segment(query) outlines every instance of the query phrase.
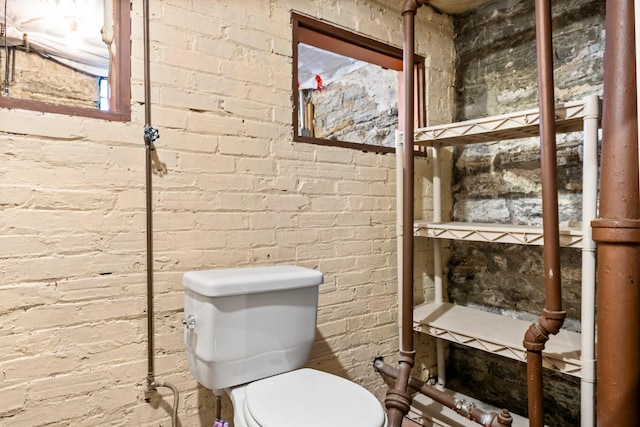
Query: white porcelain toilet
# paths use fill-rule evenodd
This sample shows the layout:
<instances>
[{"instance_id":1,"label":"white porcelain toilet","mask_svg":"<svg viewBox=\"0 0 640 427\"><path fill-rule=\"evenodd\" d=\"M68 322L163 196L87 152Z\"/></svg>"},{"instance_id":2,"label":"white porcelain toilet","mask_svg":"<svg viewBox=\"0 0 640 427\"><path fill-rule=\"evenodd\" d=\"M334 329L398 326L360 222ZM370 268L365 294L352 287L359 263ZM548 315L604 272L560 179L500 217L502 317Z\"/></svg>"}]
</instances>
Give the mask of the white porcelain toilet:
<instances>
[{"instance_id":1,"label":"white porcelain toilet","mask_svg":"<svg viewBox=\"0 0 640 427\"><path fill-rule=\"evenodd\" d=\"M381 404L370 392L358 385L340 377L312 369L300 369L306 362L314 340L319 286L323 280L321 272L301 267L284 265L276 266L186 272L183 278L185 290L185 327L184 336L190 372L202 385L218 393L225 391L230 395L234 408L234 427L385 427L386 416Z\"/></svg>"}]
</instances>

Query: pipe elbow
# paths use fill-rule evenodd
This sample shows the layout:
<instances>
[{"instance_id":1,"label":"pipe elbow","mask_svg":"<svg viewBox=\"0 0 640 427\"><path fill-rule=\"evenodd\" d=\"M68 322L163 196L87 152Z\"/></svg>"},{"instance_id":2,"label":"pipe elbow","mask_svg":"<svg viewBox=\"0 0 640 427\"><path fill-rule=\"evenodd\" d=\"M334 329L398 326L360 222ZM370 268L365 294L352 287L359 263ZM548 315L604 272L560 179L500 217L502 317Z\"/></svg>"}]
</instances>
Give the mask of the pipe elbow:
<instances>
[{"instance_id":1,"label":"pipe elbow","mask_svg":"<svg viewBox=\"0 0 640 427\"><path fill-rule=\"evenodd\" d=\"M542 314L539 319L539 324L550 334L554 335L558 333L563 325L566 315L566 311L553 311L544 309Z\"/></svg>"},{"instance_id":2,"label":"pipe elbow","mask_svg":"<svg viewBox=\"0 0 640 427\"><path fill-rule=\"evenodd\" d=\"M553 311L544 309L542 315L539 317L537 325L532 323L525 334L523 345L527 350L534 351L542 351L551 334L556 335L560 330L566 317L566 311Z\"/></svg>"},{"instance_id":3,"label":"pipe elbow","mask_svg":"<svg viewBox=\"0 0 640 427\"><path fill-rule=\"evenodd\" d=\"M415 14L417 10L420 6L425 5L429 3L429 0L405 0L405 2L403 6L402 12L403 16L406 13L411 13Z\"/></svg>"}]
</instances>

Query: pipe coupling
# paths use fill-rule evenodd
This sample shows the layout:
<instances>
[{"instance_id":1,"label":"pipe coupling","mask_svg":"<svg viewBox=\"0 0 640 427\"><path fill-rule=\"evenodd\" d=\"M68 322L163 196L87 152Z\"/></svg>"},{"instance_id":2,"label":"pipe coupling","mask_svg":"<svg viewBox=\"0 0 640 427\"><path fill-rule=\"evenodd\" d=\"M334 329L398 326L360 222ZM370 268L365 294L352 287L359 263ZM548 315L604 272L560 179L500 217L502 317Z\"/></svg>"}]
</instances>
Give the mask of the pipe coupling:
<instances>
[{"instance_id":1,"label":"pipe coupling","mask_svg":"<svg viewBox=\"0 0 640 427\"><path fill-rule=\"evenodd\" d=\"M411 368L412 367L414 366L415 355L415 351L407 351L401 350L399 351L398 362L401 363L403 362L409 364Z\"/></svg>"},{"instance_id":2,"label":"pipe coupling","mask_svg":"<svg viewBox=\"0 0 640 427\"><path fill-rule=\"evenodd\" d=\"M472 419L472 412L475 407L475 404L471 402L468 402L464 400L455 399L455 401L454 410L459 414L465 417L465 418Z\"/></svg>"},{"instance_id":3,"label":"pipe coupling","mask_svg":"<svg viewBox=\"0 0 640 427\"><path fill-rule=\"evenodd\" d=\"M408 392L394 389L389 389L386 394L385 401L385 406L387 410L396 409L402 412L403 416L409 412L410 407L412 399L410 394Z\"/></svg>"}]
</instances>

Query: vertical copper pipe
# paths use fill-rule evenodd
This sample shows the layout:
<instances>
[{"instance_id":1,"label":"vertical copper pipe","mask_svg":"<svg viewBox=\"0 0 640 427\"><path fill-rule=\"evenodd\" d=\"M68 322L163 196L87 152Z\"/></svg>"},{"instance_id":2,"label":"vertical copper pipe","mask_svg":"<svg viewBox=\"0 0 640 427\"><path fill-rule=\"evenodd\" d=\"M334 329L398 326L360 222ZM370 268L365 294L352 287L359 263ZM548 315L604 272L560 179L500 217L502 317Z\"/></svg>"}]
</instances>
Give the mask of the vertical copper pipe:
<instances>
[{"instance_id":1,"label":"vertical copper pipe","mask_svg":"<svg viewBox=\"0 0 640 427\"><path fill-rule=\"evenodd\" d=\"M545 307L537 325L533 324L526 333L523 344L527 351L527 366L529 425L533 427L542 427L544 418L542 374L542 352L550 334L558 334L566 315L562 308L559 244L559 236L556 139L553 65L551 14L550 0L535 0L536 42L538 78L538 97L540 117L542 196L544 244L543 250L545 294Z\"/></svg>"},{"instance_id":2,"label":"vertical copper pipe","mask_svg":"<svg viewBox=\"0 0 640 427\"><path fill-rule=\"evenodd\" d=\"M535 0L538 73L538 94L540 106L540 116L542 191L543 224L544 242L545 296L545 305L548 310L562 310L560 264L559 247L557 165L553 64L551 14L550 0Z\"/></svg>"},{"instance_id":3,"label":"vertical copper pipe","mask_svg":"<svg viewBox=\"0 0 640 427\"><path fill-rule=\"evenodd\" d=\"M403 106L404 104L403 133L404 158L403 163L403 215L402 236L403 240L402 281L402 331L399 355L399 366L398 373L394 387L388 390L385 400L390 427L399 427L405 414L410 410L411 396L408 392L408 383L411 370L413 366L415 353L413 347L413 260L414 180L414 91L415 17L417 9L427 1L415 0L406 0L402 9L403 22L403 67L404 87Z\"/></svg>"},{"instance_id":4,"label":"vertical copper pipe","mask_svg":"<svg viewBox=\"0 0 640 427\"><path fill-rule=\"evenodd\" d=\"M153 208L152 201L153 194L152 179L152 156L153 144L147 133L145 133L145 169L146 203L146 260L147 268L146 272L147 284L147 361L148 368L146 393L152 393L156 392L155 379L154 354L154 306L153 302L154 288L153 255L153 217L152 212ZM145 130L151 128L151 116L149 56L149 4L148 0L143 0L143 7L144 80L145 110Z\"/></svg>"},{"instance_id":5,"label":"vertical copper pipe","mask_svg":"<svg viewBox=\"0 0 640 427\"><path fill-rule=\"evenodd\" d=\"M593 221L593 239L598 243L597 256L597 297L598 317L597 340L597 426L640 426L640 412L637 407L640 400L640 207L638 176L638 143L635 66L634 0L617 0L606 3L606 39L604 59L603 131L601 171L600 217Z\"/></svg>"}]
</instances>

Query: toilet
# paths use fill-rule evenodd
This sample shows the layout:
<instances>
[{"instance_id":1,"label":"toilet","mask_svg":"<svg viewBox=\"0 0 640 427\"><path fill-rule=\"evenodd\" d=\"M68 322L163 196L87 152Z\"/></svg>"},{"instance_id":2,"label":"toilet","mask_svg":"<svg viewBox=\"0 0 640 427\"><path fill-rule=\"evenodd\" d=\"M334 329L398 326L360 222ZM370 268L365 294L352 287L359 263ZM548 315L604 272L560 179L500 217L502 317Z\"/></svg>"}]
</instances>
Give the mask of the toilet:
<instances>
[{"instance_id":1,"label":"toilet","mask_svg":"<svg viewBox=\"0 0 640 427\"><path fill-rule=\"evenodd\" d=\"M183 284L185 289L184 336L189 370L199 383L219 394L228 392L234 408L234 427L386 427L386 416L382 406L375 396L362 387L343 378L313 369L304 368L314 340L318 302L318 289L323 280L322 272L291 265L275 266L193 271L183 274Z\"/></svg>"}]
</instances>

